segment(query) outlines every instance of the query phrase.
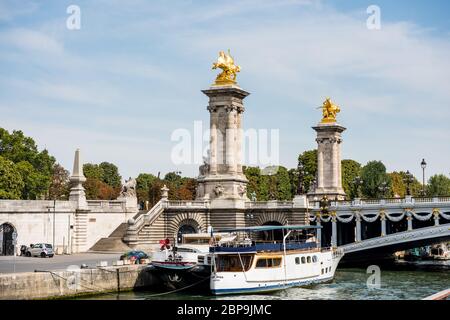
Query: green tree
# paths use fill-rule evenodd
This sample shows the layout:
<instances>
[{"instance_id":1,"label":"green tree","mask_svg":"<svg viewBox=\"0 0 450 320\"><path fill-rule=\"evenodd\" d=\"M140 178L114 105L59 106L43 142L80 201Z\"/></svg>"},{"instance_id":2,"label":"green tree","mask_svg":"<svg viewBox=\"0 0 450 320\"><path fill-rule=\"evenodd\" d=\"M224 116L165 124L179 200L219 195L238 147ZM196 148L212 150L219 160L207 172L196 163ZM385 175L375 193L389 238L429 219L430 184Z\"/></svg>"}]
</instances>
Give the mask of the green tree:
<instances>
[{"instance_id":1,"label":"green tree","mask_svg":"<svg viewBox=\"0 0 450 320\"><path fill-rule=\"evenodd\" d=\"M348 198L351 199L357 197L357 192L356 187L353 182L355 178L361 174L361 164L355 160L345 159L347 160L342 160L341 164L342 184L344 190Z\"/></svg>"},{"instance_id":2,"label":"green tree","mask_svg":"<svg viewBox=\"0 0 450 320\"><path fill-rule=\"evenodd\" d=\"M149 191L152 184L157 178L157 177L152 174L144 173L140 173L136 179L136 188L137 196L139 201L148 201L149 199Z\"/></svg>"},{"instance_id":3,"label":"green tree","mask_svg":"<svg viewBox=\"0 0 450 320\"><path fill-rule=\"evenodd\" d=\"M55 164L53 169L53 173L51 183L49 189L49 194L48 198L50 199L63 200L67 200L69 195L70 187L69 175L70 175L69 171L64 168L59 164Z\"/></svg>"},{"instance_id":4,"label":"green tree","mask_svg":"<svg viewBox=\"0 0 450 320\"><path fill-rule=\"evenodd\" d=\"M428 181L427 190L427 195L430 196L450 196L450 179L444 175L442 174L432 176Z\"/></svg>"},{"instance_id":5,"label":"green tree","mask_svg":"<svg viewBox=\"0 0 450 320\"><path fill-rule=\"evenodd\" d=\"M35 142L32 138L25 136L22 131L14 131L10 134L7 130L0 128L0 156L18 165L17 169L21 172L24 185L20 198L25 199L36 199L41 197L48 193L48 189L50 185L53 172L53 167L56 161L53 157L49 155L47 150L39 151Z\"/></svg>"},{"instance_id":6,"label":"green tree","mask_svg":"<svg viewBox=\"0 0 450 320\"><path fill-rule=\"evenodd\" d=\"M285 167L279 166L277 172L275 176L277 193L276 198L278 200L292 200L291 185L289 174L288 171Z\"/></svg>"},{"instance_id":7,"label":"green tree","mask_svg":"<svg viewBox=\"0 0 450 320\"><path fill-rule=\"evenodd\" d=\"M407 173L403 171L398 172L394 171L394 172L388 174L392 182L389 196L405 198L407 186L405 182L407 177ZM413 181L410 185L411 196L420 196L422 189L422 184L413 176Z\"/></svg>"},{"instance_id":8,"label":"green tree","mask_svg":"<svg viewBox=\"0 0 450 320\"><path fill-rule=\"evenodd\" d=\"M94 179L100 181L101 181L103 176L103 172L102 168L99 165L95 164L87 163L83 165L83 170L84 176L88 179Z\"/></svg>"},{"instance_id":9,"label":"green tree","mask_svg":"<svg viewBox=\"0 0 450 320\"><path fill-rule=\"evenodd\" d=\"M315 179L317 171L317 150L316 149L312 150L306 151L299 155L298 160L299 164L302 165L305 172L303 180L303 186L306 192L309 191L310 186L313 180Z\"/></svg>"},{"instance_id":10,"label":"green tree","mask_svg":"<svg viewBox=\"0 0 450 320\"><path fill-rule=\"evenodd\" d=\"M259 199L258 194L259 196L259 192L260 186L259 187L261 172L260 168L256 167L243 167L243 171L248 181L247 188L247 195L250 200L252 196L253 191L256 195L256 198Z\"/></svg>"},{"instance_id":11,"label":"green tree","mask_svg":"<svg viewBox=\"0 0 450 320\"><path fill-rule=\"evenodd\" d=\"M107 162L101 162L99 166L102 172L101 181L105 183L113 188L120 188L121 186L121 182L122 178L119 173L118 167L115 165L111 163Z\"/></svg>"},{"instance_id":12,"label":"green tree","mask_svg":"<svg viewBox=\"0 0 450 320\"><path fill-rule=\"evenodd\" d=\"M384 197L382 193L379 188L384 181L388 184L388 187L390 190L392 182L386 172L386 168L381 161L369 161L361 170L361 177L363 181L362 190L364 196L370 198L379 198Z\"/></svg>"},{"instance_id":13,"label":"green tree","mask_svg":"<svg viewBox=\"0 0 450 320\"><path fill-rule=\"evenodd\" d=\"M21 161L16 164L16 168L20 174L24 183L22 191L21 199L31 200L35 200L46 194L49 188L51 181L46 175L42 174L35 169L28 161Z\"/></svg>"},{"instance_id":14,"label":"green tree","mask_svg":"<svg viewBox=\"0 0 450 320\"><path fill-rule=\"evenodd\" d=\"M13 162L0 156L0 199L20 199L24 185L22 177Z\"/></svg>"}]
</instances>

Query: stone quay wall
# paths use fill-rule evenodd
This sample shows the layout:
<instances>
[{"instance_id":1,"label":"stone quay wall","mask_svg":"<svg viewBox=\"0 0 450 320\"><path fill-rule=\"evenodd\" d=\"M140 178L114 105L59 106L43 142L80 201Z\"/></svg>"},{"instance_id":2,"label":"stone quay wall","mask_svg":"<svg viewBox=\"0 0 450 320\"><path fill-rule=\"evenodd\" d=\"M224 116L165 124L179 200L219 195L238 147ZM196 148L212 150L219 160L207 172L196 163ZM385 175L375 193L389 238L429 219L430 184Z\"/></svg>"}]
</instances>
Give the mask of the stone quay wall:
<instances>
[{"instance_id":1,"label":"stone quay wall","mask_svg":"<svg viewBox=\"0 0 450 320\"><path fill-rule=\"evenodd\" d=\"M146 271L146 265L126 265L128 266L107 267L91 269L80 269L72 271L32 272L0 275L0 300L18 300L63 298L67 298L79 296L128 291L135 289L142 289L159 284L159 280L155 275L150 272Z\"/></svg>"}]
</instances>

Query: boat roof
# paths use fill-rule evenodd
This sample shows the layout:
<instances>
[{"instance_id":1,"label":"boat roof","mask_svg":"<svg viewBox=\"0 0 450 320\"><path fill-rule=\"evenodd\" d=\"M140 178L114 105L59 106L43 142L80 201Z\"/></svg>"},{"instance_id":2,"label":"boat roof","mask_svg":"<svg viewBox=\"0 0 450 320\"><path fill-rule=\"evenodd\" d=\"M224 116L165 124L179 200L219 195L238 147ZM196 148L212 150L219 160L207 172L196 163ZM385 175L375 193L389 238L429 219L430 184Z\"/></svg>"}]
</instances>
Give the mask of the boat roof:
<instances>
[{"instance_id":1,"label":"boat roof","mask_svg":"<svg viewBox=\"0 0 450 320\"><path fill-rule=\"evenodd\" d=\"M209 239L211 238L211 234L209 233L194 233L190 234L182 234L183 238L188 239ZM216 237L220 237L224 235L222 234L216 233L215 235Z\"/></svg>"},{"instance_id":2,"label":"boat roof","mask_svg":"<svg viewBox=\"0 0 450 320\"><path fill-rule=\"evenodd\" d=\"M244 227L238 228L223 228L213 229L213 232L236 232L240 231L257 232L261 231L282 230L298 230L319 229L323 227L321 226L309 225L285 225L279 226L271 225L267 225L265 226Z\"/></svg>"}]
</instances>

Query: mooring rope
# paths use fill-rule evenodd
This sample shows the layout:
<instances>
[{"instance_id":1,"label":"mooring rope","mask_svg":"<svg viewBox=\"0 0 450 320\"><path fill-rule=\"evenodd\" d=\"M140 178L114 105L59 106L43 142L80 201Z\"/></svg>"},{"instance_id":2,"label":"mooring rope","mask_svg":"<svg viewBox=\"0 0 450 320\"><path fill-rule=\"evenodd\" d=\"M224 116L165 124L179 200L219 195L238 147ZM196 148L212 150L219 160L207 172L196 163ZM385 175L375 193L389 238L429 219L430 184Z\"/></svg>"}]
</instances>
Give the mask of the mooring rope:
<instances>
[{"instance_id":1,"label":"mooring rope","mask_svg":"<svg viewBox=\"0 0 450 320\"><path fill-rule=\"evenodd\" d=\"M182 291L197 285L210 278L210 276L208 276L195 283L181 288L166 292L155 294L145 296L148 297L152 297L161 296L178 292ZM66 281L69 279L67 278L66 278L52 271L46 270L35 270L35 272L38 272L49 273L58 277ZM86 286L81 284L82 283L77 283L81 286L87 289L92 290L96 290L94 289L101 290L106 290L106 289L92 285L90 284L91 287ZM104 294L111 295L117 297L118 292L116 294L108 292L99 292L99 294ZM110 271L111 270L101 269L106 271ZM80 279L78 280L81 282L84 280Z\"/></svg>"},{"instance_id":2,"label":"mooring rope","mask_svg":"<svg viewBox=\"0 0 450 320\"><path fill-rule=\"evenodd\" d=\"M87 285L83 285L80 283L84 280L80 279L78 280L81 282L76 284L80 286L90 290L108 290L103 288L94 285L88 284L92 287L85 286ZM35 272L38 272L49 273L58 277L66 281L68 281L68 278L66 278L52 271L46 270L35 270ZM113 293L107 292L99 292L99 294L108 294L113 296L117 296L118 295Z\"/></svg>"}]
</instances>

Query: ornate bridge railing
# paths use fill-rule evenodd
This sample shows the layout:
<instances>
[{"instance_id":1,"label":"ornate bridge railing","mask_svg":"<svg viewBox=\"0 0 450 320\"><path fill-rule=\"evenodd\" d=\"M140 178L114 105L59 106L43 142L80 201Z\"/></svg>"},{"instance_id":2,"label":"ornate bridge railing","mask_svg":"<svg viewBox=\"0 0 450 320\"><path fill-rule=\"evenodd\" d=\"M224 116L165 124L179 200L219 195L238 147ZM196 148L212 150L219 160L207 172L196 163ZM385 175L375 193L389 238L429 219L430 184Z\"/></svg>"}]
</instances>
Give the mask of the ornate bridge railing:
<instances>
[{"instance_id":1,"label":"ornate bridge railing","mask_svg":"<svg viewBox=\"0 0 450 320\"><path fill-rule=\"evenodd\" d=\"M344 253L351 253L364 250L368 250L378 248L389 246L402 244L403 243L423 240L427 240L435 238L441 239L446 237L450 239L450 229L449 225L442 225L440 226L435 226L408 231L404 232L400 232L381 237L374 238L341 246L338 248L343 249Z\"/></svg>"},{"instance_id":2,"label":"ornate bridge railing","mask_svg":"<svg viewBox=\"0 0 450 320\"><path fill-rule=\"evenodd\" d=\"M310 214L310 222L319 225L331 222L331 246L338 246L338 224L345 224L354 223L354 242L366 241L371 238L388 236L387 224L404 222L404 229L398 231L413 231L416 224L416 229L422 229L432 225L437 226L450 223L450 197L419 198L407 197L403 199L356 199L352 201L332 201L328 209L328 213L323 213L318 202L312 203ZM362 224L364 224L366 229L376 222L380 223L378 234L374 236L363 238L363 228ZM330 232L318 230L319 239L322 237L321 232ZM352 230L347 228L347 232L351 234Z\"/></svg>"}]
</instances>

